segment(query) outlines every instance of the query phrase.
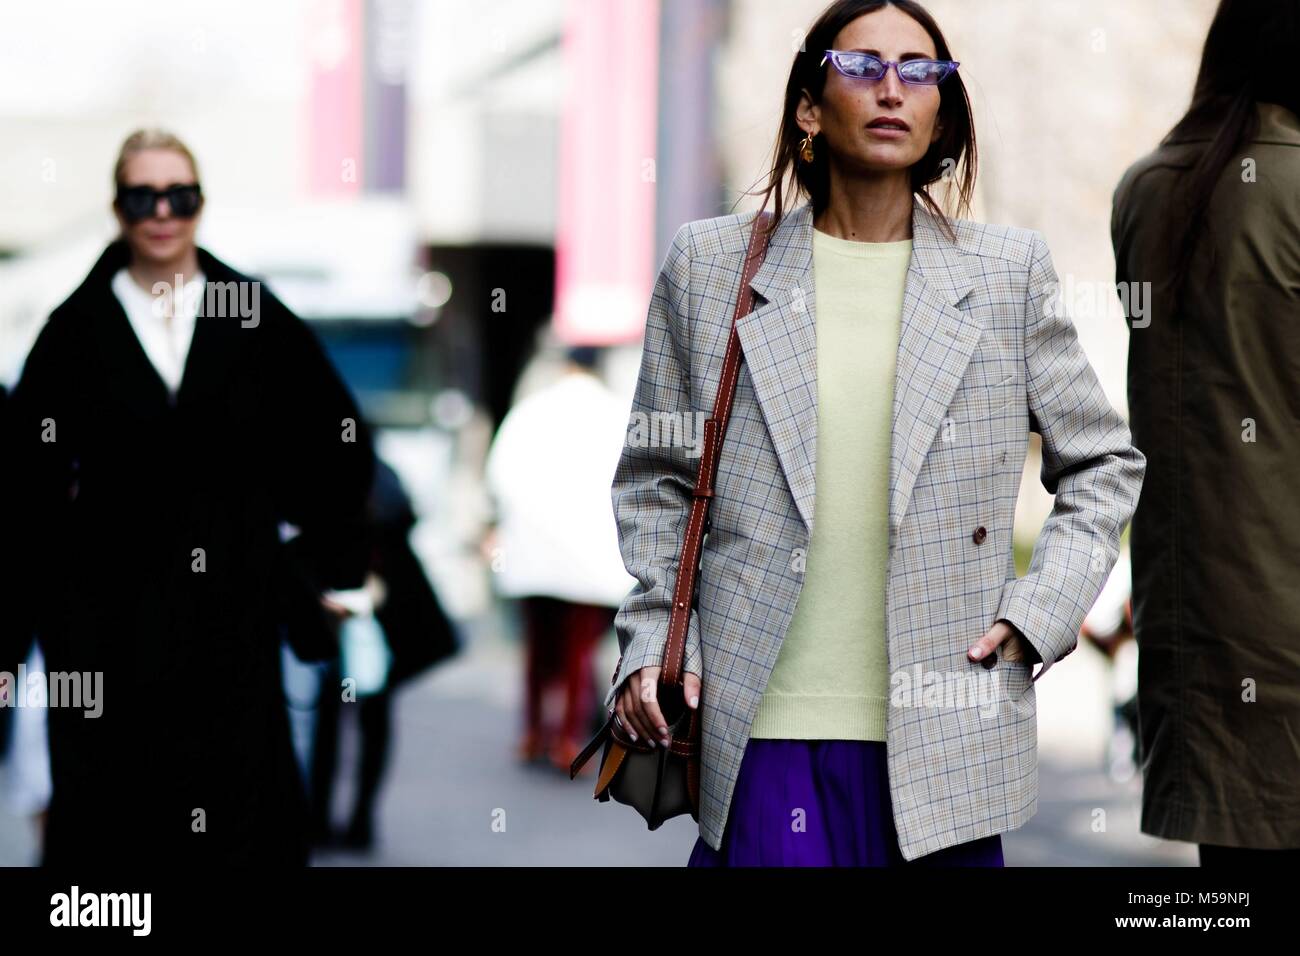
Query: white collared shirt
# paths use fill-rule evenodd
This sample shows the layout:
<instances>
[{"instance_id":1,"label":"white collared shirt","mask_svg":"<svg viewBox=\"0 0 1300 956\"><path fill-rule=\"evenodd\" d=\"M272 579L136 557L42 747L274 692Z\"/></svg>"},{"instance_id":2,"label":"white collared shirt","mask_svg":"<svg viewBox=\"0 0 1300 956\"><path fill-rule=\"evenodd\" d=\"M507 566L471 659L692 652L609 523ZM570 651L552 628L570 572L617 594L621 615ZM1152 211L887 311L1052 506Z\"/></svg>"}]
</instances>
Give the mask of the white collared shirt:
<instances>
[{"instance_id":1,"label":"white collared shirt","mask_svg":"<svg viewBox=\"0 0 1300 956\"><path fill-rule=\"evenodd\" d=\"M158 296L142 288L133 280L126 268L122 268L113 276L112 289L120 302L143 349L169 390L175 394L180 386L203 292L205 278L201 271L185 284L177 308L171 309L171 290Z\"/></svg>"}]
</instances>

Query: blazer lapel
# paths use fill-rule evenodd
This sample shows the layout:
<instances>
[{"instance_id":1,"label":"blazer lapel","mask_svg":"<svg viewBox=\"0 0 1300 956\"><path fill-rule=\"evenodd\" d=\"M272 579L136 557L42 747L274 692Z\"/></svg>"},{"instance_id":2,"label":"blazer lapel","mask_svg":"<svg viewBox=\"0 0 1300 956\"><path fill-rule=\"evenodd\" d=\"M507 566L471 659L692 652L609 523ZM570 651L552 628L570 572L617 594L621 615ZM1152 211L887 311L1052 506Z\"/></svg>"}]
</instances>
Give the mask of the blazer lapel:
<instances>
[{"instance_id":1,"label":"blazer lapel","mask_svg":"<svg viewBox=\"0 0 1300 956\"><path fill-rule=\"evenodd\" d=\"M804 203L784 217L773 236L766 260L750 284L764 302L737 322L737 330L760 408L800 514L811 533L815 508L817 417L815 291L812 255L813 217L811 204ZM893 535L905 514L915 480L982 332L982 322L957 307L973 286L959 251L919 200L913 202L913 251L906 282L895 373L890 470L889 523Z\"/></svg>"},{"instance_id":2,"label":"blazer lapel","mask_svg":"<svg viewBox=\"0 0 1300 956\"><path fill-rule=\"evenodd\" d=\"M919 200L914 200L912 258L907 277L895 373L890 470L890 533L895 534L907 509L912 490L927 453L933 443L984 328L978 317L958 307L973 286L959 249L943 232L939 223Z\"/></svg>"},{"instance_id":3,"label":"blazer lapel","mask_svg":"<svg viewBox=\"0 0 1300 956\"><path fill-rule=\"evenodd\" d=\"M812 207L806 203L784 216L773 234L766 257L750 284L764 302L736 323L744 357L770 436L801 516L811 532L814 507L816 434L817 430L816 349L812 255Z\"/></svg>"}]
</instances>

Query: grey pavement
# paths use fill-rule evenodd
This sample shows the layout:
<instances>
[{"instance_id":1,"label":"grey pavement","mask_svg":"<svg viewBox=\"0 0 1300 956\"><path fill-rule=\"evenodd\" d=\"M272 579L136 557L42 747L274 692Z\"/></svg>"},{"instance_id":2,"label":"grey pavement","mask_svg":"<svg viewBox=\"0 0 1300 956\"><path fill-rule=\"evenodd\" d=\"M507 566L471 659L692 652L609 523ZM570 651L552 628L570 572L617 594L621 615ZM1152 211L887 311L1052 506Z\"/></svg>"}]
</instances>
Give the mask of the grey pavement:
<instances>
[{"instance_id":1,"label":"grey pavement","mask_svg":"<svg viewBox=\"0 0 1300 956\"><path fill-rule=\"evenodd\" d=\"M381 801L376 849L368 855L331 851L317 854L316 865L462 866L611 865L684 866L698 833L694 823L683 816L650 833L635 810L614 802L600 803L591 798L598 753L586 773L573 780L548 766L523 766L512 752L520 725L521 647L499 616L471 630L468 651L399 692L395 702L393 746ZM1066 746L1040 728L1040 795L1038 813L1024 828L1004 836L1005 859L1010 866L1196 865L1191 845L1157 840L1138 833L1139 783L1115 784L1083 748ZM32 826L0 806L0 865L28 865L35 856ZM1056 704L1077 714L1090 680L1064 681L1053 692L1068 699ZM357 750L354 721L344 718L339 766L345 780ZM598 653L596 676L612 673L618 650L610 634ZM335 805L335 818L344 818L350 792L341 782Z\"/></svg>"}]
</instances>

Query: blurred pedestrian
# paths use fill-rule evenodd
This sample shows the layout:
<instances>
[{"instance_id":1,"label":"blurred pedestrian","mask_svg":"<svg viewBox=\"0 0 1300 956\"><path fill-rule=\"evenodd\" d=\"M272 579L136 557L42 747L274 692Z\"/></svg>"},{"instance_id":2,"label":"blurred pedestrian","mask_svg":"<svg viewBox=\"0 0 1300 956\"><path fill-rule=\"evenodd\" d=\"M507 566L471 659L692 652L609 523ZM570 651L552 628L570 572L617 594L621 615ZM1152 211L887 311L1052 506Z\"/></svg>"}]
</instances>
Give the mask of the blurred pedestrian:
<instances>
[{"instance_id":1,"label":"blurred pedestrian","mask_svg":"<svg viewBox=\"0 0 1300 956\"><path fill-rule=\"evenodd\" d=\"M1112 227L1118 282L1129 307L1128 395L1134 436L1149 458L1148 479L1132 523L1133 609L1139 656L1138 708L1144 781L1141 830L1154 836L1198 843L1202 866L1222 862L1293 866L1300 860L1300 511L1295 506L1294 477L1300 470L1300 90L1294 71L1295 50L1300 49L1300 0L1222 0L1210 28L1189 109L1157 147L1128 170L1115 191Z\"/></svg>"},{"instance_id":2,"label":"blurred pedestrian","mask_svg":"<svg viewBox=\"0 0 1300 956\"><path fill-rule=\"evenodd\" d=\"M598 712L599 701L591 659L600 637L610 631L617 606L634 582L623 568L609 495L610 483L628 421L625 406L595 374L600 352L592 347L569 348L560 377L519 401L506 416L492 444L485 467L488 487L497 513L490 547L494 582L499 594L519 600L526 654L522 730L515 752L524 762L545 758L565 772L585 743ZM558 722L545 713L547 691L560 687L564 706Z\"/></svg>"},{"instance_id":3,"label":"blurred pedestrian","mask_svg":"<svg viewBox=\"0 0 1300 956\"><path fill-rule=\"evenodd\" d=\"M78 288L50 315L32 348L12 397L1 458L11 474L3 505L9 588L28 599L3 626L35 632L50 671L99 675L105 689L102 715L93 718L67 706L48 710L52 789L44 853L44 863L302 864L307 858L307 802L295 763L281 684L279 620L285 579L302 573L289 567L278 529L283 521L305 530L325 529L363 508L373 466L370 438L352 399L312 332L261 283L230 268L194 241L204 199L196 160L182 141L165 131L141 130L126 138L115 165L113 207L120 229ZM313 581L315 590L350 582Z\"/></svg>"},{"instance_id":4,"label":"blurred pedestrian","mask_svg":"<svg viewBox=\"0 0 1300 956\"><path fill-rule=\"evenodd\" d=\"M454 655L459 649L458 637L408 539L417 519L398 475L387 463L377 457L374 482L361 531L369 552L362 608L350 608L327 596L322 599L346 641L346 629L369 613L382 640L388 658L380 685L363 693L349 693L342 681L358 676L351 672L348 655L335 655L323 671L316 711L310 765L311 834L315 845L367 850L373 848L378 797L393 740L393 695L400 686ZM355 708L359 735L359 754L351 773L354 783L351 808L345 828L337 831L332 820L332 804L337 772L339 733L344 711ZM305 544L300 536L293 545ZM345 707L345 699L356 707Z\"/></svg>"}]
</instances>

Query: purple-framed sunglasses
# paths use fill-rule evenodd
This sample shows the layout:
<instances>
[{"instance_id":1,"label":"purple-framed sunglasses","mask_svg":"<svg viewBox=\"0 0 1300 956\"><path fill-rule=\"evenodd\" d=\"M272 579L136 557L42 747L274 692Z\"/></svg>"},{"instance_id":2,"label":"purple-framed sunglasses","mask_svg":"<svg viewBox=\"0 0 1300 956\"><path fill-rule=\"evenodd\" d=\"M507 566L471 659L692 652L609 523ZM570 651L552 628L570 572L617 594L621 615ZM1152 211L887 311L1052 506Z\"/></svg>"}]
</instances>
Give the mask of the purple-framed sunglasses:
<instances>
[{"instance_id":1,"label":"purple-framed sunglasses","mask_svg":"<svg viewBox=\"0 0 1300 956\"><path fill-rule=\"evenodd\" d=\"M901 61L886 61L869 53L850 51L825 50L825 55L819 66L824 65L829 60L841 74L851 78L875 81L882 79L892 65L901 82L912 85L937 85L950 76L960 65L958 61L921 59Z\"/></svg>"}]
</instances>

